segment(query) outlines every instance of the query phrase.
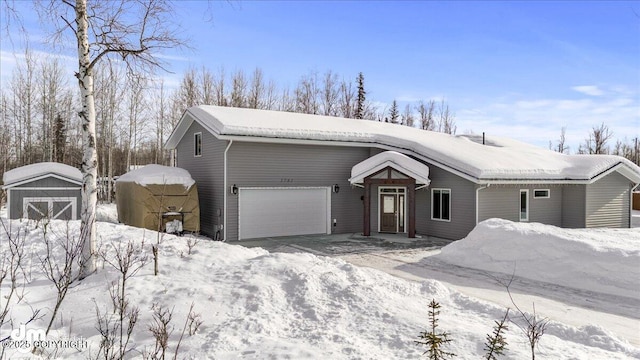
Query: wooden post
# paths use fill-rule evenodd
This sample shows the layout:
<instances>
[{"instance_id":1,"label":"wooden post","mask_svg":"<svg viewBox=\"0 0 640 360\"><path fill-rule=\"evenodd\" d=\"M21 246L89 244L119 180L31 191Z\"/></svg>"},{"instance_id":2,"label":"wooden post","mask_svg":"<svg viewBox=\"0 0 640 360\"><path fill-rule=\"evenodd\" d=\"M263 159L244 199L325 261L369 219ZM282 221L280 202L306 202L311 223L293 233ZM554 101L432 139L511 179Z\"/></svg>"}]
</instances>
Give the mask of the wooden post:
<instances>
[{"instance_id":1,"label":"wooden post","mask_svg":"<svg viewBox=\"0 0 640 360\"><path fill-rule=\"evenodd\" d=\"M370 202L371 198L371 185L369 180L365 178L364 184L365 188L364 195L364 203L363 236L370 236L370 222L371 206Z\"/></svg>"},{"instance_id":2,"label":"wooden post","mask_svg":"<svg viewBox=\"0 0 640 360\"><path fill-rule=\"evenodd\" d=\"M408 235L409 238L416 238L416 206L415 195L416 197L415 190L415 179L412 183L407 186L408 198L408 205L409 209L408 210L409 214Z\"/></svg>"}]
</instances>

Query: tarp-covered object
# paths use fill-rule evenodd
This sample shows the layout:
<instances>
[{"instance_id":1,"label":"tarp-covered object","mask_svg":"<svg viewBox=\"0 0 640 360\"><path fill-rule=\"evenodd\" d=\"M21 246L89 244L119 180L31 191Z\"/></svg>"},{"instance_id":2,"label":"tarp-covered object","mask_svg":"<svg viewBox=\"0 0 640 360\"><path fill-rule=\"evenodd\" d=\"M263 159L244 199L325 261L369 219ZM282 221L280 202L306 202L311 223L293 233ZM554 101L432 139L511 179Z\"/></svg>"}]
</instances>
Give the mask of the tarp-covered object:
<instances>
[{"instance_id":1,"label":"tarp-covered object","mask_svg":"<svg viewBox=\"0 0 640 360\"><path fill-rule=\"evenodd\" d=\"M119 221L123 224L155 230L165 231L167 223L177 220L183 221L183 231L198 232L200 228L199 220L200 216L197 188L195 182L187 171L183 169L158 165L148 165L139 169L133 170L122 176L116 182L116 198Z\"/></svg>"}]
</instances>

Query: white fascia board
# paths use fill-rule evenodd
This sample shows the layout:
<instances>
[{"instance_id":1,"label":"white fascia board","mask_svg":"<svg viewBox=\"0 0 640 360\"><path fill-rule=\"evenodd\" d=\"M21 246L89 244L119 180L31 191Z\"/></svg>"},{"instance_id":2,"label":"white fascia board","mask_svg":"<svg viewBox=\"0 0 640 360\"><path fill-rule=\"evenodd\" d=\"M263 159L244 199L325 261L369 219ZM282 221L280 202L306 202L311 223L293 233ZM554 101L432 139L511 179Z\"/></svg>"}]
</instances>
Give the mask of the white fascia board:
<instances>
[{"instance_id":1,"label":"white fascia board","mask_svg":"<svg viewBox=\"0 0 640 360\"><path fill-rule=\"evenodd\" d=\"M635 184L640 183L640 174L633 171L627 166L623 163L619 163L602 173L597 175L590 180L590 183L597 181L606 176L616 171L628 179Z\"/></svg>"},{"instance_id":2,"label":"white fascia board","mask_svg":"<svg viewBox=\"0 0 640 360\"><path fill-rule=\"evenodd\" d=\"M173 130L173 131L165 143L165 148L171 150L175 149L180 141L182 139L186 132L193 122L194 117L191 115L187 121L185 116L189 110L185 110L177 124Z\"/></svg>"},{"instance_id":3,"label":"white fascia board","mask_svg":"<svg viewBox=\"0 0 640 360\"><path fill-rule=\"evenodd\" d=\"M365 177L376 173L388 167L390 167L407 175L411 177L416 180L416 184L430 185L430 179L426 178L422 175L418 174L410 169L394 161L387 160L371 168L367 169L367 170L357 175L350 178L349 180L351 184L363 182Z\"/></svg>"}]
</instances>

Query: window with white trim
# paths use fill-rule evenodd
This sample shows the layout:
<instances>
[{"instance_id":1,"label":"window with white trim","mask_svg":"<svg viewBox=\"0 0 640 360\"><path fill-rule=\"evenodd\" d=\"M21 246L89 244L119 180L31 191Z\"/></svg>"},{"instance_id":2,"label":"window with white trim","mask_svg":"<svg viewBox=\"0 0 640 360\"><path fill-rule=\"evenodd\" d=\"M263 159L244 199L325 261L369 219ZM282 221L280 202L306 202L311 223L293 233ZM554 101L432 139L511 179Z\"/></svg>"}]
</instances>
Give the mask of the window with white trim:
<instances>
[{"instance_id":1,"label":"window with white trim","mask_svg":"<svg viewBox=\"0 0 640 360\"><path fill-rule=\"evenodd\" d=\"M201 156L202 154L202 133L200 132L196 132L198 133L194 133L194 156L197 157Z\"/></svg>"},{"instance_id":2,"label":"window with white trim","mask_svg":"<svg viewBox=\"0 0 640 360\"><path fill-rule=\"evenodd\" d=\"M550 190L548 189L534 189L533 192L534 196L532 196L536 199L545 198L550 198Z\"/></svg>"},{"instance_id":3,"label":"window with white trim","mask_svg":"<svg viewBox=\"0 0 640 360\"><path fill-rule=\"evenodd\" d=\"M521 189L520 192L520 215L519 217L520 221L528 221L529 219L529 190L527 189Z\"/></svg>"},{"instance_id":4,"label":"window with white trim","mask_svg":"<svg viewBox=\"0 0 640 360\"><path fill-rule=\"evenodd\" d=\"M451 189L441 189L433 188L431 194L431 206L432 210L431 215L432 220L450 221L451 207Z\"/></svg>"}]
</instances>

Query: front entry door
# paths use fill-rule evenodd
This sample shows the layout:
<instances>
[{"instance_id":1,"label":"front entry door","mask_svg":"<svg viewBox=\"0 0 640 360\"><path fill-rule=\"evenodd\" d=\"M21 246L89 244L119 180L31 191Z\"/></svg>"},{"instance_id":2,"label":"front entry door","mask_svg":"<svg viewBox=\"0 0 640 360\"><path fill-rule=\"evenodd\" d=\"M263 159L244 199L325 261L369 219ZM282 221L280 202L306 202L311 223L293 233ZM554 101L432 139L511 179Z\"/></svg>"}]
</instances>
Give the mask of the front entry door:
<instances>
[{"instance_id":1,"label":"front entry door","mask_svg":"<svg viewBox=\"0 0 640 360\"><path fill-rule=\"evenodd\" d=\"M404 188L385 188L383 193L380 194L380 232L389 232L393 233L400 232L404 232L405 218L405 199Z\"/></svg>"},{"instance_id":2,"label":"front entry door","mask_svg":"<svg viewBox=\"0 0 640 360\"><path fill-rule=\"evenodd\" d=\"M397 194L381 194L380 198L380 202L382 207L380 213L380 232L397 232L397 222L398 218L397 207Z\"/></svg>"}]
</instances>

